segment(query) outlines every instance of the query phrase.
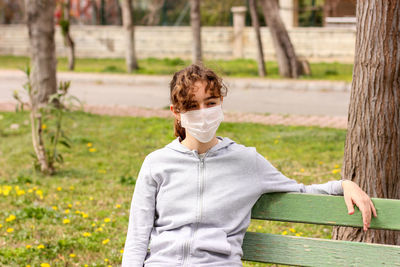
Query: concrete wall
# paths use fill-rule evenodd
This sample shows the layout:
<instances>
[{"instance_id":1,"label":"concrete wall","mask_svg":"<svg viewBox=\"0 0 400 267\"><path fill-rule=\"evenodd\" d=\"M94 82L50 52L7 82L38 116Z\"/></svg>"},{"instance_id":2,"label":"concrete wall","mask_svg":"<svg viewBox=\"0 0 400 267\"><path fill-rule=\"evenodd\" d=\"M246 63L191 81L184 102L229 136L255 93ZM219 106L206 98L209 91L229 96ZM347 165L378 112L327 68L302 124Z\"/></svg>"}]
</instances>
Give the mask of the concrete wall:
<instances>
[{"instance_id":1,"label":"concrete wall","mask_svg":"<svg viewBox=\"0 0 400 267\"><path fill-rule=\"evenodd\" d=\"M331 28L293 28L288 30L296 51L298 55L306 58L311 61L330 61L353 62L354 58L355 34L355 29ZM191 27L136 27L136 46L138 58L157 57L155 58L176 57L191 59ZM121 27L115 26L83 26L73 25L70 30L76 45L76 57L111 58L124 57L124 40ZM202 27L203 52L206 59L232 59L234 46L233 27ZM29 44L27 28L25 25L0 25L0 55L29 55ZM243 52L244 58L256 58L257 53L254 30L250 27L246 27L243 32ZM265 60L274 60L274 51L268 28L261 28L265 58ZM57 55L62 57L66 55L60 31L57 27L56 38Z\"/></svg>"}]
</instances>

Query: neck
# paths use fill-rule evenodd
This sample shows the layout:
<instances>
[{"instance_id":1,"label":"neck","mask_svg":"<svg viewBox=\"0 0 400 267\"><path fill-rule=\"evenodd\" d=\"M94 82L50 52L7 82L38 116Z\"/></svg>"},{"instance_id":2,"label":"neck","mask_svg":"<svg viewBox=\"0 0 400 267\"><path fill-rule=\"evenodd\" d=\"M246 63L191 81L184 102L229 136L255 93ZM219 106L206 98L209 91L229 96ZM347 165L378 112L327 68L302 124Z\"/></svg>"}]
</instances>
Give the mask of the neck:
<instances>
[{"instance_id":1,"label":"neck","mask_svg":"<svg viewBox=\"0 0 400 267\"><path fill-rule=\"evenodd\" d=\"M210 141L206 143L202 143L192 136L186 134L186 138L182 141L181 142L182 144L191 150L197 150L199 154L205 153L206 152L211 148L218 143L218 140L215 135L214 138Z\"/></svg>"}]
</instances>

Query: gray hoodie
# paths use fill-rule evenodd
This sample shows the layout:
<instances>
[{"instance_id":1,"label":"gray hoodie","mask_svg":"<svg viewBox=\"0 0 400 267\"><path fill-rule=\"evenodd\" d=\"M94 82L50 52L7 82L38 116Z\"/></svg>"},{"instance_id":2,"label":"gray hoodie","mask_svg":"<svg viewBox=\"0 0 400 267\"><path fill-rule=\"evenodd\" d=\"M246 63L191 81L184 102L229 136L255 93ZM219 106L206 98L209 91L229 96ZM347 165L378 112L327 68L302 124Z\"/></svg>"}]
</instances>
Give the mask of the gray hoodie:
<instances>
[{"instance_id":1,"label":"gray hoodie","mask_svg":"<svg viewBox=\"0 0 400 267\"><path fill-rule=\"evenodd\" d=\"M274 167L252 147L246 147L226 138L218 137L221 141L209 150L202 159L195 150L192 151L180 143L178 138L163 148L150 153L145 159L138 177L133 195L127 235L122 262L122 267L174 267L178 266L241 267L242 245L243 238L250 221L252 207L262 194L273 192L299 192L319 194L343 194L341 181L332 181L327 183L306 186L286 177Z\"/></svg>"}]
</instances>

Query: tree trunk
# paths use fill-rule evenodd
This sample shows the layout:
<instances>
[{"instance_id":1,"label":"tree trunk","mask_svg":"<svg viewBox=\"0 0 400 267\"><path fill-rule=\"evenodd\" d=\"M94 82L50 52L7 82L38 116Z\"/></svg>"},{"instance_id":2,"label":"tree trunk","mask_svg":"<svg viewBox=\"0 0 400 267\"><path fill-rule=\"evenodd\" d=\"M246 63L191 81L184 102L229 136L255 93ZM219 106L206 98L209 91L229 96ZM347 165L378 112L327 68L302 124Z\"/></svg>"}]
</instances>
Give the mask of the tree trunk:
<instances>
[{"instance_id":1,"label":"tree trunk","mask_svg":"<svg viewBox=\"0 0 400 267\"><path fill-rule=\"evenodd\" d=\"M54 19L55 1L51 0L26 0L27 23L28 27L30 45L31 61L32 69L30 75L31 86L32 86L30 97L31 101L31 121L33 145L41 167L41 171L47 173L53 173L52 167L48 165L43 141L41 137L42 126L40 108L47 105L50 95L56 93L57 89L56 74L56 63L54 33ZM38 124L35 123L35 118Z\"/></svg>"},{"instance_id":2,"label":"tree trunk","mask_svg":"<svg viewBox=\"0 0 400 267\"><path fill-rule=\"evenodd\" d=\"M63 20L65 24L61 25L62 29L62 33L64 40L64 42L67 48L68 68L70 70L74 70L75 60L75 45L73 40L70 34L70 0L66 0L66 1L67 2L63 3L64 7L62 12L63 16L62 20Z\"/></svg>"},{"instance_id":3,"label":"tree trunk","mask_svg":"<svg viewBox=\"0 0 400 267\"><path fill-rule=\"evenodd\" d=\"M161 8L164 6L165 0L152 0L149 4L148 12L149 10L149 12L143 19L146 25L151 26L159 25L161 16L160 15Z\"/></svg>"},{"instance_id":4,"label":"tree trunk","mask_svg":"<svg viewBox=\"0 0 400 267\"><path fill-rule=\"evenodd\" d=\"M289 36L284 24L279 14L279 8L277 0L261 0L262 7L266 23L270 31L274 46L278 63L279 72L281 76L291 78L297 78L300 74L300 70L294 48L292 44Z\"/></svg>"},{"instance_id":5,"label":"tree trunk","mask_svg":"<svg viewBox=\"0 0 400 267\"><path fill-rule=\"evenodd\" d=\"M351 95L349 108L348 127L345 147L342 176L349 179L357 183L369 196L383 198L400 199L400 2L396 0L381 1L377 0L359 0L357 4L357 27L355 57ZM335 227L332 234L334 239L348 240L387 244L400 245L400 231L369 230L365 233L360 228L340 227Z\"/></svg>"},{"instance_id":6,"label":"tree trunk","mask_svg":"<svg viewBox=\"0 0 400 267\"><path fill-rule=\"evenodd\" d=\"M122 3L123 26L125 30L126 48L126 60L127 70L128 72L132 72L134 70L138 69L138 66L136 57L135 46L134 33L133 16L133 12L132 1L130 0L123 0Z\"/></svg>"},{"instance_id":7,"label":"tree trunk","mask_svg":"<svg viewBox=\"0 0 400 267\"><path fill-rule=\"evenodd\" d=\"M202 56L201 35L201 26L200 5L200 0L190 0L191 9L190 16L191 25L193 38L192 53L192 62L195 63L201 63L202 61Z\"/></svg>"},{"instance_id":8,"label":"tree trunk","mask_svg":"<svg viewBox=\"0 0 400 267\"><path fill-rule=\"evenodd\" d=\"M99 13L97 5L95 0L91 0L92 12L92 24L94 25L98 25L99 23L98 15Z\"/></svg>"},{"instance_id":9,"label":"tree trunk","mask_svg":"<svg viewBox=\"0 0 400 267\"><path fill-rule=\"evenodd\" d=\"M264 77L266 76L266 72L264 58L262 43L259 22L257 12L256 0L249 0L249 7L251 16L252 24L254 28L257 42L258 58L257 57L258 63L258 72L260 77Z\"/></svg>"}]
</instances>

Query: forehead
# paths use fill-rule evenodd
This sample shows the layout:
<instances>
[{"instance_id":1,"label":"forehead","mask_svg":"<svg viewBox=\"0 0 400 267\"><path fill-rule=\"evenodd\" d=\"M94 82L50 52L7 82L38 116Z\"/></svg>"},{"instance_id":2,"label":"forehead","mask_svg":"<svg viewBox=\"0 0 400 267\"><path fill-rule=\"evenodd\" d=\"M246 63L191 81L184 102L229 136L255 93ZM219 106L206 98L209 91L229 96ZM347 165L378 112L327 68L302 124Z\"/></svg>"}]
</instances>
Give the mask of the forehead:
<instances>
[{"instance_id":1,"label":"forehead","mask_svg":"<svg viewBox=\"0 0 400 267\"><path fill-rule=\"evenodd\" d=\"M211 96L213 96L217 97L219 96L215 96L214 91L209 89L206 93L206 89L207 83L204 81L196 81L193 86L192 93L193 95L192 100L197 101L201 101Z\"/></svg>"}]
</instances>

